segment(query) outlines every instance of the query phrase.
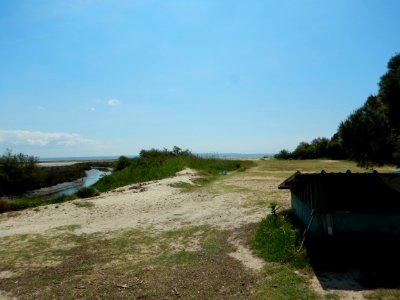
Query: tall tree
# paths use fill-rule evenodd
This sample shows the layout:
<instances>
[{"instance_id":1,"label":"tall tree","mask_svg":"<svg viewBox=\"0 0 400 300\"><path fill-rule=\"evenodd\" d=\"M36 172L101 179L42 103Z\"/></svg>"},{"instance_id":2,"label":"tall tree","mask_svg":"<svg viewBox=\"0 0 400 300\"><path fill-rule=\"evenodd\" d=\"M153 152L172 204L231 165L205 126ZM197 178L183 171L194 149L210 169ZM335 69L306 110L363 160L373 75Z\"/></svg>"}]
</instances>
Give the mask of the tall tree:
<instances>
[{"instance_id":1,"label":"tall tree","mask_svg":"<svg viewBox=\"0 0 400 300\"><path fill-rule=\"evenodd\" d=\"M354 160L363 165L388 163L393 161L393 154L394 148L390 136L391 128L386 113L385 107L378 97L374 96L370 96L367 100L363 107L359 108L348 117L345 121L340 124L338 131L340 145L344 151L348 154L349 158Z\"/></svg>"},{"instance_id":2,"label":"tall tree","mask_svg":"<svg viewBox=\"0 0 400 300\"><path fill-rule=\"evenodd\" d=\"M388 64L388 69L387 73L382 76L379 85L379 97L384 105L386 106L386 112L391 126L398 132L400 132L400 53L391 58Z\"/></svg>"}]
</instances>

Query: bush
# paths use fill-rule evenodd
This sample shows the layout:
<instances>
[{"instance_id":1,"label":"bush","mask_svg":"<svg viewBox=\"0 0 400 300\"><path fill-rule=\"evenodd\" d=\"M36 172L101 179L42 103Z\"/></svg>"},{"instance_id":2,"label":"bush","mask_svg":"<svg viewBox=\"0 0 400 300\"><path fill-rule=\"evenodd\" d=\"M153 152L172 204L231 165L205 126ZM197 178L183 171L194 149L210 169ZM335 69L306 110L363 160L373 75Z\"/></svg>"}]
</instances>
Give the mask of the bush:
<instances>
[{"instance_id":1,"label":"bush","mask_svg":"<svg viewBox=\"0 0 400 300\"><path fill-rule=\"evenodd\" d=\"M282 150L278 153L279 154L274 155L274 158L278 159L287 160L292 158L292 153L289 151L285 149L284 149Z\"/></svg>"},{"instance_id":2,"label":"bush","mask_svg":"<svg viewBox=\"0 0 400 300\"><path fill-rule=\"evenodd\" d=\"M9 206L10 208L9 202L5 199L0 198L0 213L8 211L10 209Z\"/></svg>"},{"instance_id":3,"label":"bush","mask_svg":"<svg viewBox=\"0 0 400 300\"><path fill-rule=\"evenodd\" d=\"M27 191L32 188L33 185L37 179L37 173L38 169L36 166L37 158L33 156L29 156L21 153L17 154L13 154L11 150L7 149L5 153L0 157L0 195L21 195Z\"/></svg>"},{"instance_id":4,"label":"bush","mask_svg":"<svg viewBox=\"0 0 400 300\"><path fill-rule=\"evenodd\" d=\"M282 215L276 214L274 215L269 215L262 220L257 230L251 240L251 246L258 251L259 255L268 261L293 264L297 266L304 266L306 263L306 259L304 253L297 250L299 246L299 237L300 237L298 229L294 228L288 217Z\"/></svg>"},{"instance_id":5,"label":"bush","mask_svg":"<svg viewBox=\"0 0 400 300\"><path fill-rule=\"evenodd\" d=\"M124 156L120 156L117 162L115 170L118 171L126 168L130 166L131 165L131 161L128 157Z\"/></svg>"},{"instance_id":6,"label":"bush","mask_svg":"<svg viewBox=\"0 0 400 300\"><path fill-rule=\"evenodd\" d=\"M89 187L85 187L78 190L77 195L80 198L87 198L97 196L99 195L99 193L95 188Z\"/></svg>"}]
</instances>

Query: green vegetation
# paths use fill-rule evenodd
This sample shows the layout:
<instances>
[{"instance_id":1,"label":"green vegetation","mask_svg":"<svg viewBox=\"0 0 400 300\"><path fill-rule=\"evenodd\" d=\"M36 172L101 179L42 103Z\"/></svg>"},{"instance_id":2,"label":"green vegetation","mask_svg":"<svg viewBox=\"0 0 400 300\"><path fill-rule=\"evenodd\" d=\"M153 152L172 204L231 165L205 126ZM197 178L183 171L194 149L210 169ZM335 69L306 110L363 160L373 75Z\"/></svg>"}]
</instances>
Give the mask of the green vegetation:
<instances>
[{"instance_id":1,"label":"green vegetation","mask_svg":"<svg viewBox=\"0 0 400 300\"><path fill-rule=\"evenodd\" d=\"M306 253L302 250L299 251L300 241L300 235L298 229L295 228L289 220L290 217L279 214L270 214L261 221L257 230L251 240L251 244L258 254L266 260L271 262L288 263L297 267L303 267L307 265Z\"/></svg>"},{"instance_id":2,"label":"green vegetation","mask_svg":"<svg viewBox=\"0 0 400 300\"><path fill-rule=\"evenodd\" d=\"M8 211L17 211L29 208L32 208L44 205L60 203L78 198L74 195L68 196L64 195L54 199L36 198L14 198L11 200L4 198L0 199L0 213Z\"/></svg>"},{"instance_id":3,"label":"green vegetation","mask_svg":"<svg viewBox=\"0 0 400 300\"><path fill-rule=\"evenodd\" d=\"M288 215L276 214L277 204L272 202L269 209L276 212L267 216L259 223L258 227L253 235L250 239L250 244L257 254L270 263L266 269L265 274L270 280L261 284L258 290L259 295L263 295L264 299L320 299L321 296L310 290L308 280L310 273L310 267L305 250L300 248L300 235L298 230L292 224Z\"/></svg>"},{"instance_id":4,"label":"green vegetation","mask_svg":"<svg viewBox=\"0 0 400 300\"><path fill-rule=\"evenodd\" d=\"M276 153L275 158L282 159L312 159L321 158L340 159L344 159L348 158L345 152L340 145L338 139L338 135L336 134L330 139L321 137L314 139L311 143L303 142L300 143L292 153L287 150L281 150L277 155Z\"/></svg>"},{"instance_id":5,"label":"green vegetation","mask_svg":"<svg viewBox=\"0 0 400 300\"><path fill-rule=\"evenodd\" d=\"M20 196L28 191L41 188L55 185L59 183L73 181L85 177L86 175L85 171L93 167L102 168L114 166L114 162L87 162L64 166L46 167L38 167L37 165L38 159L33 156L29 156L21 153L17 154L13 154L11 150L8 149L0 158L0 196Z\"/></svg>"},{"instance_id":6,"label":"green vegetation","mask_svg":"<svg viewBox=\"0 0 400 300\"><path fill-rule=\"evenodd\" d=\"M116 164L115 170L118 171L119 171L130 166L131 162L129 158L125 156L120 156Z\"/></svg>"},{"instance_id":7,"label":"green vegetation","mask_svg":"<svg viewBox=\"0 0 400 300\"><path fill-rule=\"evenodd\" d=\"M77 193L76 192L77 197L82 198L88 198L96 196L100 195L99 194L99 193L95 188L91 187L84 187L80 189L79 189Z\"/></svg>"},{"instance_id":8,"label":"green vegetation","mask_svg":"<svg viewBox=\"0 0 400 300\"><path fill-rule=\"evenodd\" d=\"M282 300L291 299L306 300L329 299L333 298L323 297L310 290L306 275L296 274L292 268L286 265L275 265L266 269L265 274L270 280L260 285L257 295L261 299L267 299Z\"/></svg>"},{"instance_id":9,"label":"green vegetation","mask_svg":"<svg viewBox=\"0 0 400 300\"><path fill-rule=\"evenodd\" d=\"M275 157L282 159L300 159L321 158L344 159L354 160L362 166L379 165L389 163L400 165L400 119L398 115L400 108L400 53L391 58L388 64L388 70L381 78L379 84L379 90L378 94L369 96L364 105L356 110L344 121L340 124L337 132L331 139L323 138L319 138L312 141L311 144L304 142L300 143L292 153L284 149Z\"/></svg>"},{"instance_id":10,"label":"green vegetation","mask_svg":"<svg viewBox=\"0 0 400 300\"><path fill-rule=\"evenodd\" d=\"M35 187L38 177L40 177L39 170L36 166L37 161L37 157L25 155L21 153L17 154L13 154L10 149L7 149L4 155L0 156L0 196L5 195L10 195L15 194L20 195L30 189L32 189Z\"/></svg>"},{"instance_id":11,"label":"green vegetation","mask_svg":"<svg viewBox=\"0 0 400 300\"><path fill-rule=\"evenodd\" d=\"M96 205L92 202L86 201L74 201L74 205L77 207L82 208L91 208L95 206Z\"/></svg>"},{"instance_id":12,"label":"green vegetation","mask_svg":"<svg viewBox=\"0 0 400 300\"><path fill-rule=\"evenodd\" d=\"M172 151L166 149L162 150L153 149L149 150L142 150L139 157L131 159L127 162L126 158L120 158L117 164L122 166L111 175L102 177L93 187L100 192L108 191L112 189L130 184L160 179L173 176L178 172L186 168L196 169L206 176L215 175L224 170L229 171L244 169L252 164L251 162L240 161L236 160L226 160L210 158L202 158L192 154L187 150L183 151L178 147L174 147Z\"/></svg>"},{"instance_id":13,"label":"green vegetation","mask_svg":"<svg viewBox=\"0 0 400 300\"><path fill-rule=\"evenodd\" d=\"M142 150L139 157L130 159L122 155L117 162L115 170L111 175L105 176L94 185L80 189L76 194L69 196L64 195L52 200L40 198L26 198L0 199L0 212L21 210L48 204L59 203L79 198L87 198L99 195L99 193L130 184L161 179L172 176L187 167L198 170L206 177L198 178L197 184L204 184L211 181L221 171L243 170L253 164L248 161L227 160L208 158L203 158L193 155L187 150L183 151L178 147L174 147L172 151L151 149L152 150ZM35 166L37 159L21 154L15 155L9 151L0 159L0 195L15 194L20 195L31 189L54 184L65 181L70 181L85 176L85 170L95 165L99 167L109 167L115 163L109 162L92 162L75 164L70 166L39 168Z\"/></svg>"}]
</instances>

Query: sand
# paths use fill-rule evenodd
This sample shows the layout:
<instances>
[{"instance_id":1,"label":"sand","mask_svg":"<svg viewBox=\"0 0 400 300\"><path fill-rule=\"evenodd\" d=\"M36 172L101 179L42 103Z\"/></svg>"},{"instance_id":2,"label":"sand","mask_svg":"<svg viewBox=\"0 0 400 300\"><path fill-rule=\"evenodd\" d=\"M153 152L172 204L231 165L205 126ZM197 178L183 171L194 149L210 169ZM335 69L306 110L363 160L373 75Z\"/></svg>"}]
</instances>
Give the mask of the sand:
<instances>
[{"instance_id":1,"label":"sand","mask_svg":"<svg viewBox=\"0 0 400 300\"><path fill-rule=\"evenodd\" d=\"M222 229L238 228L245 224L259 221L265 215L265 210L256 211L252 208L247 208L243 205L246 201L246 197L239 193L228 193L221 195L214 195L204 191L187 193L170 185L182 182L192 184L192 179L197 176L193 170L185 169L175 177L146 183L127 186L102 194L98 197L51 205L37 209L30 209L16 213L5 213L0 216L0 237L18 234L43 234L58 227L72 225L79 225L81 229L75 230L77 234L85 233L106 232L129 228L134 228L158 231L163 231L177 229L183 226L204 225L210 225ZM78 206L79 202L93 202L94 208L84 209Z\"/></svg>"}]
</instances>

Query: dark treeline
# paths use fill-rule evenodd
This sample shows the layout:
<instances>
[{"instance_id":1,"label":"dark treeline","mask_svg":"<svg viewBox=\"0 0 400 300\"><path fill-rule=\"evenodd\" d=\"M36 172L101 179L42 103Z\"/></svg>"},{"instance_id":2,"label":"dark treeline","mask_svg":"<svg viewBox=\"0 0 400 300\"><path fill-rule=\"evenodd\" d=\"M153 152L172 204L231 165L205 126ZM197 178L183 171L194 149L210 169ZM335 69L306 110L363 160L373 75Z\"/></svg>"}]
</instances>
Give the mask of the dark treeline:
<instances>
[{"instance_id":1,"label":"dark treeline","mask_svg":"<svg viewBox=\"0 0 400 300\"><path fill-rule=\"evenodd\" d=\"M86 162L74 164L73 165L49 167L38 167L37 164L38 160L36 157L27 155L21 153L17 154L13 154L11 150L7 150L0 158L0 196L18 196L23 194L28 191L44 187L48 187L60 183L73 181L86 176L85 171L93 167L113 167L113 162Z\"/></svg>"},{"instance_id":2,"label":"dark treeline","mask_svg":"<svg viewBox=\"0 0 400 300\"><path fill-rule=\"evenodd\" d=\"M301 142L292 153L286 150L280 151L275 157L281 159L310 159L317 158L348 159L356 161L360 165L364 166L375 165L381 165L387 163L400 165L400 53L391 58L388 64L388 71L380 78L378 94L369 96L364 105L356 110L348 116L346 120L340 123L337 131L332 138L316 138L311 143Z\"/></svg>"}]
</instances>

